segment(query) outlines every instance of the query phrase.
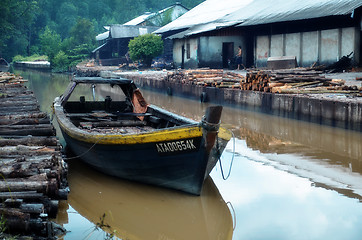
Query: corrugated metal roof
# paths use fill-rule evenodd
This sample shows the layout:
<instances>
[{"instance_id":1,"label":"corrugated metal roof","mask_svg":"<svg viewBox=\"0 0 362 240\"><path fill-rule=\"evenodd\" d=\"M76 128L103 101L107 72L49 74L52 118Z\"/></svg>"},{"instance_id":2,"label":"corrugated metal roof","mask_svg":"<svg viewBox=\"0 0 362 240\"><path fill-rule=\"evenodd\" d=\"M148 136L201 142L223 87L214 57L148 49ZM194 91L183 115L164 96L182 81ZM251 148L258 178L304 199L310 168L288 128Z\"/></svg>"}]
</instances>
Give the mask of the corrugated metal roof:
<instances>
[{"instance_id":1,"label":"corrugated metal roof","mask_svg":"<svg viewBox=\"0 0 362 240\"><path fill-rule=\"evenodd\" d=\"M105 43L99 46L93 50L92 49L92 53L94 53L108 44L108 42Z\"/></svg>"},{"instance_id":2,"label":"corrugated metal roof","mask_svg":"<svg viewBox=\"0 0 362 240\"><path fill-rule=\"evenodd\" d=\"M106 32L99 34L96 36L96 40L99 41L107 39L109 36L109 31L106 31Z\"/></svg>"},{"instance_id":3,"label":"corrugated metal roof","mask_svg":"<svg viewBox=\"0 0 362 240\"><path fill-rule=\"evenodd\" d=\"M362 7L362 0L291 0L287 1L283 0L274 0L272 4L265 4L265 0L255 0L250 4L241 10L243 12L235 12L230 15L225 17L226 22L227 21L239 19L243 22L238 26L246 26L270 23L299 20L317 18L329 16L351 14L355 8Z\"/></svg>"},{"instance_id":4,"label":"corrugated metal roof","mask_svg":"<svg viewBox=\"0 0 362 240\"><path fill-rule=\"evenodd\" d=\"M182 33L178 33L177 37L189 36L194 34L214 30L218 28L232 26L238 24L238 26L247 26L270 23L288 21L316 18L328 16L351 14L355 8L362 7L362 0L272 0L227 0L223 1L215 0L207 0L176 20L156 31L156 33L160 33L177 30L188 29Z\"/></svg>"},{"instance_id":5,"label":"corrugated metal roof","mask_svg":"<svg viewBox=\"0 0 362 240\"><path fill-rule=\"evenodd\" d=\"M174 21L168 24L154 33L159 33L186 28L190 28L195 26L212 23L223 17L242 7L248 4L254 0L222 0L224 1L216 0L207 0L200 4L183 15Z\"/></svg>"},{"instance_id":6,"label":"corrugated metal roof","mask_svg":"<svg viewBox=\"0 0 362 240\"><path fill-rule=\"evenodd\" d=\"M146 12L142 15L134 19L133 19L123 25L139 25L150 19L151 19L165 12L170 9L184 9L182 13L180 11L172 16L175 20L177 18L184 13L188 11L189 10L180 3L176 3L159 11L154 13L148 12Z\"/></svg>"},{"instance_id":7,"label":"corrugated metal roof","mask_svg":"<svg viewBox=\"0 0 362 240\"><path fill-rule=\"evenodd\" d=\"M130 38L139 36L144 34L151 33L158 29L160 27L142 26L135 26L127 25L113 24L115 25L111 25L110 32L110 36L113 38Z\"/></svg>"},{"instance_id":8,"label":"corrugated metal roof","mask_svg":"<svg viewBox=\"0 0 362 240\"><path fill-rule=\"evenodd\" d=\"M138 25L144 22L150 17L155 15L156 13L147 12L142 15L133 19L128 22L127 22L123 25Z\"/></svg>"}]
</instances>

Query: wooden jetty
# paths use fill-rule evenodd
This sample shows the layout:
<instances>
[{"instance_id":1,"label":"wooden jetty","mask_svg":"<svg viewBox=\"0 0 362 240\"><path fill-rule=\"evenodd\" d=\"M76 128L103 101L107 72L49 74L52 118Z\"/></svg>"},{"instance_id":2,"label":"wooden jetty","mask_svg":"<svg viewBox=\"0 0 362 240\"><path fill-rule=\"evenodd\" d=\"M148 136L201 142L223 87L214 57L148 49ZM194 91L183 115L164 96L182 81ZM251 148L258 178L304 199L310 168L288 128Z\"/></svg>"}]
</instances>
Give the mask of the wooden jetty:
<instances>
[{"instance_id":1,"label":"wooden jetty","mask_svg":"<svg viewBox=\"0 0 362 240\"><path fill-rule=\"evenodd\" d=\"M54 239L58 229L65 229L49 220L57 216L59 200L66 200L68 193L66 177L67 167L63 160L61 152L61 146L55 136L55 131L50 122L48 114L40 111L38 103L33 93L27 89L22 78L9 73L0 72L0 201L0 218L5 219L6 233L19 236L32 236L36 239Z\"/></svg>"}]
</instances>

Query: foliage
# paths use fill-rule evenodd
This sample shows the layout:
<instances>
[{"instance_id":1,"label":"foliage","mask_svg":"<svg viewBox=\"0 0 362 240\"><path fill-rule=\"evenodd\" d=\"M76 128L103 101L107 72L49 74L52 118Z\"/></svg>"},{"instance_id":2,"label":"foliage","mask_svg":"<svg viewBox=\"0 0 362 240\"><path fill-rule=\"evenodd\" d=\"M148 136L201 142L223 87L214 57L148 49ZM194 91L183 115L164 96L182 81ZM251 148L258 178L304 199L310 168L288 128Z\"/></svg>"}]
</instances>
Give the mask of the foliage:
<instances>
[{"instance_id":1,"label":"foliage","mask_svg":"<svg viewBox=\"0 0 362 240\"><path fill-rule=\"evenodd\" d=\"M48 56L54 71L58 72L66 71L71 67L75 65L89 56L91 51L94 47L94 36L93 25L89 20L85 19L78 19L77 24L72 27L70 31L71 36L63 41L61 40L61 36L47 26L44 31L40 36L40 41L42 49L42 53L46 54Z\"/></svg>"},{"instance_id":2,"label":"foliage","mask_svg":"<svg viewBox=\"0 0 362 240\"><path fill-rule=\"evenodd\" d=\"M51 63L53 59L58 52L59 52L61 44L61 38L59 34L52 30L47 26L42 34L41 33L39 37L40 39L41 49L41 53L46 55L50 58L49 59Z\"/></svg>"},{"instance_id":3,"label":"foliage","mask_svg":"<svg viewBox=\"0 0 362 240\"><path fill-rule=\"evenodd\" d=\"M162 54L163 50L163 42L160 36L153 34L146 34L137 37L131 40L130 41L128 46L129 48L129 52L131 59L135 61L140 60L144 61L143 62L146 66L150 66L153 58L158 56Z\"/></svg>"},{"instance_id":4,"label":"foliage","mask_svg":"<svg viewBox=\"0 0 362 240\"><path fill-rule=\"evenodd\" d=\"M68 53L70 61L70 65L71 67L74 66L85 59L89 58L90 53L93 48L93 45L87 44L82 44L75 47L75 48L68 51Z\"/></svg>"},{"instance_id":5,"label":"foliage","mask_svg":"<svg viewBox=\"0 0 362 240\"><path fill-rule=\"evenodd\" d=\"M160 14L159 14L147 21L147 25L154 26L164 26L169 23L172 22L172 16L174 11L175 10L171 8Z\"/></svg>"},{"instance_id":6,"label":"foliage","mask_svg":"<svg viewBox=\"0 0 362 240\"><path fill-rule=\"evenodd\" d=\"M111 227L110 225L105 223L105 219L106 215L105 212L100 219L100 222L96 223L94 231L103 230L106 234L104 239L107 240L111 240L115 238L116 230L115 230L111 233L105 232L107 231L111 231Z\"/></svg>"},{"instance_id":7,"label":"foliage","mask_svg":"<svg viewBox=\"0 0 362 240\"><path fill-rule=\"evenodd\" d=\"M4 216L2 215L1 214L0 221L0 237L3 237L1 236L3 232L4 233L6 229L6 220Z\"/></svg>"},{"instance_id":8,"label":"foliage","mask_svg":"<svg viewBox=\"0 0 362 240\"><path fill-rule=\"evenodd\" d=\"M68 70L69 64L69 58L63 51L59 51L55 56L53 59L51 63L53 68L53 71L58 72L63 72Z\"/></svg>"},{"instance_id":9,"label":"foliage","mask_svg":"<svg viewBox=\"0 0 362 240\"><path fill-rule=\"evenodd\" d=\"M91 21L87 19L81 18L79 19L78 19L76 24L70 29L70 35L74 45L76 46L81 44L85 44L92 45L95 43L95 36L94 27Z\"/></svg>"},{"instance_id":10,"label":"foliage","mask_svg":"<svg viewBox=\"0 0 362 240\"><path fill-rule=\"evenodd\" d=\"M14 240L18 237L10 235L9 234L5 234L5 232L7 229L6 222L6 218L2 215L1 214L0 221L0 239L7 240Z\"/></svg>"},{"instance_id":11,"label":"foliage","mask_svg":"<svg viewBox=\"0 0 362 240\"><path fill-rule=\"evenodd\" d=\"M72 62L73 52L77 52L80 45L87 44L91 50L96 34L101 33L105 31L103 27L112 24L122 24L142 14L147 11L151 12L155 12L174 4L175 0L166 0L162 1L154 0L84 0L80 1L74 0L1 0L0 9L0 56L10 61L17 55L27 56L35 54L46 54L51 62L61 49L70 59L70 63ZM182 0L181 2L186 8L191 8L202 2L202 0ZM168 16L164 19L159 19L164 23L170 20Z\"/></svg>"},{"instance_id":12,"label":"foliage","mask_svg":"<svg viewBox=\"0 0 362 240\"><path fill-rule=\"evenodd\" d=\"M30 56L27 56L17 55L13 57L13 62L20 61L38 61L43 60L47 61L48 60L48 56L44 55L34 54Z\"/></svg>"},{"instance_id":13,"label":"foliage","mask_svg":"<svg viewBox=\"0 0 362 240\"><path fill-rule=\"evenodd\" d=\"M29 49L29 45L31 28L35 14L36 15L38 8L37 2L30 0L26 1L6 0L1 0L0 9L0 56L8 59L16 54L20 54L24 53Z\"/></svg>"}]
</instances>

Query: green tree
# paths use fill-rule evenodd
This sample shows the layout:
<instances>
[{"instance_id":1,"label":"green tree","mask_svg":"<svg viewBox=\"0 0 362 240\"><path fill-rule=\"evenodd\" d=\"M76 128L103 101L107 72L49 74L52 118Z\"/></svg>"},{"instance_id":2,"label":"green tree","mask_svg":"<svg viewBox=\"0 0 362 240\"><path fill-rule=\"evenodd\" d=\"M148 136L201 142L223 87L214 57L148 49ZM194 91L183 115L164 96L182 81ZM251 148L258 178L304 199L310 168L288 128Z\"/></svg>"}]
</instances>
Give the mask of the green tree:
<instances>
[{"instance_id":1,"label":"green tree","mask_svg":"<svg viewBox=\"0 0 362 240\"><path fill-rule=\"evenodd\" d=\"M70 30L70 35L75 46L82 44L86 44L93 45L95 41L95 36L94 27L92 23L89 19L79 18L76 23Z\"/></svg>"},{"instance_id":2,"label":"green tree","mask_svg":"<svg viewBox=\"0 0 362 240\"><path fill-rule=\"evenodd\" d=\"M48 56L50 62L52 63L52 61L55 56L59 51L62 43L60 35L56 33L56 32L52 30L47 26L42 34L40 34L39 39L40 37L41 50L42 54L44 54Z\"/></svg>"},{"instance_id":3,"label":"green tree","mask_svg":"<svg viewBox=\"0 0 362 240\"><path fill-rule=\"evenodd\" d=\"M54 57L52 62L53 70L53 71L58 72L63 72L68 70L69 66L69 58L63 51L59 51Z\"/></svg>"},{"instance_id":4,"label":"green tree","mask_svg":"<svg viewBox=\"0 0 362 240\"><path fill-rule=\"evenodd\" d=\"M12 58L15 54L25 54L29 46L29 36L31 36L31 24L33 23L34 17L37 12L37 1L27 0L17 1L19 0L1 0L0 7L0 55L8 59Z\"/></svg>"},{"instance_id":5,"label":"green tree","mask_svg":"<svg viewBox=\"0 0 362 240\"><path fill-rule=\"evenodd\" d=\"M57 24L57 31L61 36L63 39L69 36L69 32L71 28L76 22L78 13L78 9L77 8L72 2L73 1L64 1L61 5L56 14L56 18L55 21Z\"/></svg>"},{"instance_id":6,"label":"green tree","mask_svg":"<svg viewBox=\"0 0 362 240\"><path fill-rule=\"evenodd\" d=\"M160 36L153 34L146 34L137 37L131 40L128 45L129 49L129 53L132 60L136 61L141 59L146 66L150 66L153 58L158 56L162 54L163 50L163 42Z\"/></svg>"}]
</instances>

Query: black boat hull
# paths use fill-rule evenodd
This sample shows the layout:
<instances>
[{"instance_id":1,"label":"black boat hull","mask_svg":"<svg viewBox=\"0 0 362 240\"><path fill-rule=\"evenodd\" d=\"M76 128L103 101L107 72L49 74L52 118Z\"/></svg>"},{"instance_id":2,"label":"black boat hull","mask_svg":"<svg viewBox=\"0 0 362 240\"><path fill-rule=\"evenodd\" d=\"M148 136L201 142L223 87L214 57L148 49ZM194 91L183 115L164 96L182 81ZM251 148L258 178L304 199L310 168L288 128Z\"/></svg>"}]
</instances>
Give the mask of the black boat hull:
<instances>
[{"instance_id":1,"label":"black boat hull","mask_svg":"<svg viewBox=\"0 0 362 240\"><path fill-rule=\"evenodd\" d=\"M93 144L76 140L63 132L64 139L71 150L84 161L103 173L128 180L136 181L159 186L178 190L197 195L200 195L204 179L208 176L209 172L217 162L217 156L212 156L206 153L205 145L202 137L185 140L180 139L181 142L191 141L193 143L194 151L174 151L167 154L163 154L157 151L156 143L152 143L116 145Z\"/></svg>"}]
</instances>

